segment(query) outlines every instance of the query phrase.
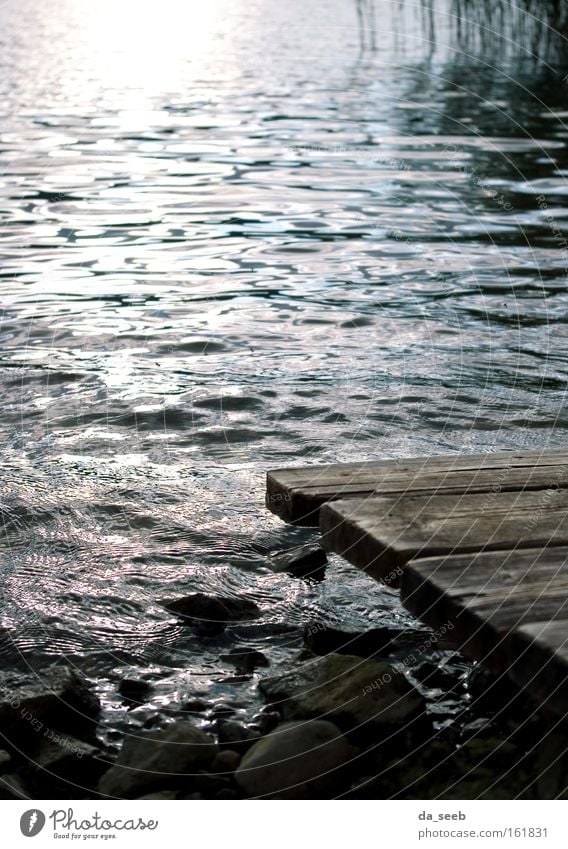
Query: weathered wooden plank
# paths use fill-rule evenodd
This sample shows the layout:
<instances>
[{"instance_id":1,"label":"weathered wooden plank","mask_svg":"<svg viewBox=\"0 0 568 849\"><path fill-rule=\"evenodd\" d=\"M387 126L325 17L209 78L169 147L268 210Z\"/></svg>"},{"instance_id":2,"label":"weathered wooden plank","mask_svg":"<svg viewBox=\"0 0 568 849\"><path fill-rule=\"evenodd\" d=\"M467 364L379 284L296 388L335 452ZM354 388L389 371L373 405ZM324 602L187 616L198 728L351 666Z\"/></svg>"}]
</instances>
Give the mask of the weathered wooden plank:
<instances>
[{"instance_id":1,"label":"weathered wooden plank","mask_svg":"<svg viewBox=\"0 0 568 849\"><path fill-rule=\"evenodd\" d=\"M565 717L568 704L568 605L564 618L553 621L534 621L517 629L511 636L509 642L509 674L515 683L529 692L548 708Z\"/></svg>"},{"instance_id":2,"label":"weathered wooden plank","mask_svg":"<svg viewBox=\"0 0 568 849\"><path fill-rule=\"evenodd\" d=\"M508 667L516 651L511 649L511 640L521 627L530 623L568 618L568 547L490 552L413 560L404 568L401 584L401 600L412 613L435 629L451 625L448 635L465 655L481 661L500 672Z\"/></svg>"},{"instance_id":3,"label":"weathered wooden plank","mask_svg":"<svg viewBox=\"0 0 568 849\"><path fill-rule=\"evenodd\" d=\"M545 490L478 494L382 497L337 501L326 504L320 509L320 523L324 548L336 552L377 579L397 586L404 566L410 559L465 553L568 545L568 490L551 487Z\"/></svg>"},{"instance_id":4,"label":"weathered wooden plank","mask_svg":"<svg viewBox=\"0 0 568 849\"><path fill-rule=\"evenodd\" d=\"M312 526L317 525L320 507L326 502L345 498L395 494L416 495L432 492L450 494L539 489L545 488L553 483L561 487L568 487L568 456L566 450L557 449L545 451L510 451L480 454L421 457L404 460L390 460L278 469L268 472L266 502L269 509L285 521L294 524Z\"/></svg>"}]
</instances>

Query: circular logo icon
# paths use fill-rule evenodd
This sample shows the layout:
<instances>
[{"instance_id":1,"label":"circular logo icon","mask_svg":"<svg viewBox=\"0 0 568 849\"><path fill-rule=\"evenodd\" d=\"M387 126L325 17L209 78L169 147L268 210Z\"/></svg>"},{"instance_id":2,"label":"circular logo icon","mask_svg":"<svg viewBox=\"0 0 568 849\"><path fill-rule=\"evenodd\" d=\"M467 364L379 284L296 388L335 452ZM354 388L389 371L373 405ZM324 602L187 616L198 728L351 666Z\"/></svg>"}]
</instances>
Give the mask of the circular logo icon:
<instances>
[{"instance_id":1,"label":"circular logo icon","mask_svg":"<svg viewBox=\"0 0 568 849\"><path fill-rule=\"evenodd\" d=\"M39 834L45 825L46 818L43 812L38 809L31 809L22 814L20 821L20 827L21 831L24 836L33 837Z\"/></svg>"}]
</instances>

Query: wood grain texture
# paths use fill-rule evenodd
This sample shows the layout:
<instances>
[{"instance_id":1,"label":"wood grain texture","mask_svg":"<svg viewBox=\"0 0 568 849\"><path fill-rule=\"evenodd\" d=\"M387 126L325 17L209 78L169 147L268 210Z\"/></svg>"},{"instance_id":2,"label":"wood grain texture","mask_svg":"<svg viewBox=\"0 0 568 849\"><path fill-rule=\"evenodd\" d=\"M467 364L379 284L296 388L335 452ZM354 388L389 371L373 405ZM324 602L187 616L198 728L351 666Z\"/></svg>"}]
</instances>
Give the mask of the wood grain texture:
<instances>
[{"instance_id":1,"label":"wood grain texture","mask_svg":"<svg viewBox=\"0 0 568 849\"><path fill-rule=\"evenodd\" d=\"M480 454L421 457L401 461L389 460L280 469L267 472L266 506L286 522L309 526L317 526L321 506L328 501L355 497L366 498L375 495L401 495L481 493L496 491L543 489L552 484L568 488L568 454L565 450L515 451Z\"/></svg>"},{"instance_id":2,"label":"wood grain texture","mask_svg":"<svg viewBox=\"0 0 568 849\"><path fill-rule=\"evenodd\" d=\"M295 524L314 525L319 518L323 546L350 561L376 579L401 588L402 602L413 614L450 639L464 654L511 678L545 706L564 716L568 709L568 460L563 450L540 452L517 452L414 459L277 470L267 475L267 506L280 517Z\"/></svg>"},{"instance_id":3,"label":"wood grain texture","mask_svg":"<svg viewBox=\"0 0 568 849\"><path fill-rule=\"evenodd\" d=\"M511 637L522 627L534 622L568 619L568 547L489 552L414 560L405 567L401 583L401 600L407 609L436 630L451 623L451 641L469 657L480 661L500 672L508 668L511 661Z\"/></svg>"},{"instance_id":4,"label":"wood grain texture","mask_svg":"<svg viewBox=\"0 0 568 849\"><path fill-rule=\"evenodd\" d=\"M468 553L568 545L568 490L550 487L544 490L476 494L385 497L336 501L324 505L319 513L323 545L328 550L338 553L373 577L396 586L407 562L412 559Z\"/></svg>"}]
</instances>

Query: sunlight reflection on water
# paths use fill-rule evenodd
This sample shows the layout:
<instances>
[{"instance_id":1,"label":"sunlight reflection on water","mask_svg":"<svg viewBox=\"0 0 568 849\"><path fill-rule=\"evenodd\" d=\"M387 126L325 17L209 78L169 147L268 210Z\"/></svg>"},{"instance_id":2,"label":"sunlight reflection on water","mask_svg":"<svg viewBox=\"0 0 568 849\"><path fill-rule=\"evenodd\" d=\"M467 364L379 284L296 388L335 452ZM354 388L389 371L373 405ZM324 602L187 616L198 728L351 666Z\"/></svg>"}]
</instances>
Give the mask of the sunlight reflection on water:
<instances>
[{"instance_id":1,"label":"sunlight reflection on water","mask_svg":"<svg viewBox=\"0 0 568 849\"><path fill-rule=\"evenodd\" d=\"M3 505L2 620L26 657L66 654L109 682L130 662L160 678L195 671L195 689L247 704L253 687L218 682L228 672L219 645L200 642L157 604L161 599L199 590L251 596L264 612L256 626L226 634L224 647L246 639L277 661L299 648L303 623L318 616L349 629L406 618L394 597L335 559L322 584L311 584L269 571L265 552L311 537L308 532L284 527L264 511L264 472L274 466L499 448L563 445L566 422L566 260L558 236L565 231L566 158L565 93L551 71L518 61L500 69L442 49L425 58L417 28L392 34L394 25L383 17L377 53L360 55L354 6L346 0L299 2L101 3L66 0L54 9L32 0L0 6L3 37L0 167L2 286Z\"/></svg>"}]
</instances>

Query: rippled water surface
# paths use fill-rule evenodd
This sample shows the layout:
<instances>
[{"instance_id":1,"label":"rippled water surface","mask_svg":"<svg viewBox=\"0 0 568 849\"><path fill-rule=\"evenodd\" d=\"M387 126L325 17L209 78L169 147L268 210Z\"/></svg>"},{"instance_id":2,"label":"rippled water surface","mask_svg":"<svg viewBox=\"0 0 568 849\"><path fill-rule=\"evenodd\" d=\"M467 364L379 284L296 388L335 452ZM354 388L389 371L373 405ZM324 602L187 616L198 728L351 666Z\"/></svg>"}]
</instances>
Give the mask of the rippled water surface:
<instances>
[{"instance_id":1,"label":"rippled water surface","mask_svg":"<svg viewBox=\"0 0 568 849\"><path fill-rule=\"evenodd\" d=\"M333 557L324 582L309 582L271 571L266 554L314 538L311 532L285 527L264 510L264 473L277 466L565 444L568 318L567 263L568 88L564 69L531 61L522 50L475 59L444 43L443 27L435 48L380 7L377 52L361 51L354 4L348 0L220 0L161 3L0 0L0 183L2 463L1 619L3 663L8 666L65 656L97 679L117 720L124 712L114 686L132 670L155 682L154 708L200 693L243 709L254 700L255 678L233 682L234 670L219 655L243 643L263 650L273 665L299 649L303 624L319 617L347 630L408 620L395 597ZM157 602L196 591L248 595L262 607L263 617L210 642L181 627Z\"/></svg>"}]
</instances>

